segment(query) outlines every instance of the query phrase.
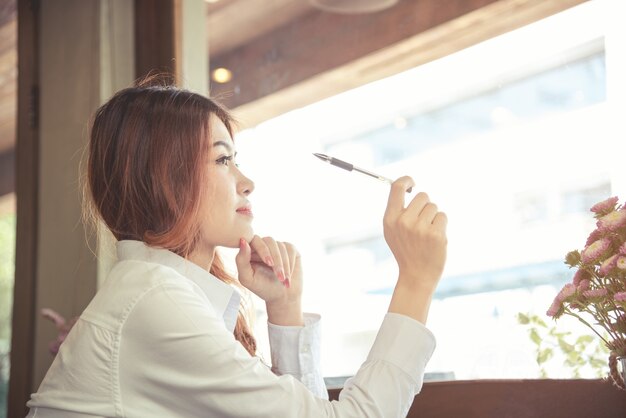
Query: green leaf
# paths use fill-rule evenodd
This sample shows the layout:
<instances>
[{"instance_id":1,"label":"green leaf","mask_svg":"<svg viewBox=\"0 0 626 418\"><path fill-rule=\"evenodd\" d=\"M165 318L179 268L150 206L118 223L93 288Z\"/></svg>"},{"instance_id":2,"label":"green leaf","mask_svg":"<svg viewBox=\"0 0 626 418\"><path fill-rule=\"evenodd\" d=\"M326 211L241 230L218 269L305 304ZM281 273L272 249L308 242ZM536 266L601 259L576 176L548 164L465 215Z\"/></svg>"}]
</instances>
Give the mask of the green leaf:
<instances>
[{"instance_id":1,"label":"green leaf","mask_svg":"<svg viewBox=\"0 0 626 418\"><path fill-rule=\"evenodd\" d=\"M594 337L593 337L589 335L583 335L578 337L575 344L588 344L594 341L595 340Z\"/></svg>"},{"instance_id":2,"label":"green leaf","mask_svg":"<svg viewBox=\"0 0 626 418\"><path fill-rule=\"evenodd\" d=\"M584 364L584 362L582 358L578 352L576 351L571 351L567 353L567 360L569 363L570 361L572 365L580 364Z\"/></svg>"},{"instance_id":3,"label":"green leaf","mask_svg":"<svg viewBox=\"0 0 626 418\"><path fill-rule=\"evenodd\" d=\"M564 353L567 354L574 352L574 346L568 343L562 339L559 339L558 342L559 346Z\"/></svg>"},{"instance_id":4,"label":"green leaf","mask_svg":"<svg viewBox=\"0 0 626 418\"><path fill-rule=\"evenodd\" d=\"M595 358L591 358L590 360L590 364L592 367L597 369L606 367L607 366L607 362L600 359Z\"/></svg>"},{"instance_id":5,"label":"green leaf","mask_svg":"<svg viewBox=\"0 0 626 418\"><path fill-rule=\"evenodd\" d=\"M518 313L517 318L518 322L523 325L525 325L529 323L530 321L529 317L526 315L522 313Z\"/></svg>"},{"instance_id":6,"label":"green leaf","mask_svg":"<svg viewBox=\"0 0 626 418\"><path fill-rule=\"evenodd\" d=\"M553 357L553 352L552 348L548 347L540 351L539 352L537 356L537 363L540 365L544 363Z\"/></svg>"},{"instance_id":7,"label":"green leaf","mask_svg":"<svg viewBox=\"0 0 626 418\"><path fill-rule=\"evenodd\" d=\"M535 328L531 328L530 331L530 337L533 342L537 345L540 345L541 343L541 338Z\"/></svg>"}]
</instances>

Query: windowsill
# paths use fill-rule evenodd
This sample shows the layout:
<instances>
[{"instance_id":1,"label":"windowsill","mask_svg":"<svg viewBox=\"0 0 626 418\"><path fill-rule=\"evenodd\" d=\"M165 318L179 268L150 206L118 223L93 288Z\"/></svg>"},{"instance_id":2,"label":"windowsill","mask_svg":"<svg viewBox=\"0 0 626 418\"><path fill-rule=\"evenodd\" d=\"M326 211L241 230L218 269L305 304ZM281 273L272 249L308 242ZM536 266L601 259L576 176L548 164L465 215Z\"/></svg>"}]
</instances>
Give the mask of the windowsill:
<instances>
[{"instance_id":1,"label":"windowsill","mask_svg":"<svg viewBox=\"0 0 626 418\"><path fill-rule=\"evenodd\" d=\"M606 381L598 379L576 379L566 380L539 379L535 380L478 380L425 382L421 392L417 395L407 417L434 418L489 418L493 417L522 418L558 417L579 418L599 417L606 418L623 418L626 414L626 391L619 390ZM341 389L329 389L330 400L337 399Z\"/></svg>"}]
</instances>

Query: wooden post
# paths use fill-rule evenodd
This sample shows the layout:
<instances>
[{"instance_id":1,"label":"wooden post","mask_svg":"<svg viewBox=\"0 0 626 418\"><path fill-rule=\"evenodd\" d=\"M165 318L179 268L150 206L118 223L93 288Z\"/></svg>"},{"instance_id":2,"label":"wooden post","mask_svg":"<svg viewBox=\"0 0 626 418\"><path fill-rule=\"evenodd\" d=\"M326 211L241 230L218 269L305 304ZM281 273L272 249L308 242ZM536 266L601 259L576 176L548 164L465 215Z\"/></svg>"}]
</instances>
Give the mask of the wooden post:
<instances>
[{"instance_id":1,"label":"wooden post","mask_svg":"<svg viewBox=\"0 0 626 418\"><path fill-rule=\"evenodd\" d=\"M49 307L68 317L79 315L95 294L97 281L98 263L95 238L81 223L82 206L79 167L86 143L89 121L94 111L114 90L129 85L134 75L133 57L123 43L132 33L132 3L109 0L18 1L18 118L16 154L17 158L17 233L11 365L8 406L8 417L25 416L27 410L25 405L32 392L36 391L53 358L48 351L48 342L56 338L57 329L39 314L41 308ZM110 44L121 43L114 48Z\"/></svg>"}]
</instances>

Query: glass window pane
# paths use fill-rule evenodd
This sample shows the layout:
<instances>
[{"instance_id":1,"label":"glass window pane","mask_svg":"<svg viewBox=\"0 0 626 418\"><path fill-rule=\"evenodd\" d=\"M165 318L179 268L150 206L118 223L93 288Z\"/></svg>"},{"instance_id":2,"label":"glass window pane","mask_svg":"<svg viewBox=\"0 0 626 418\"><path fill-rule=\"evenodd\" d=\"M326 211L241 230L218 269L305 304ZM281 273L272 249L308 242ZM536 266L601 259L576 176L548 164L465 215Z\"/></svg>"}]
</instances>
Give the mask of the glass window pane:
<instances>
[{"instance_id":1,"label":"glass window pane","mask_svg":"<svg viewBox=\"0 0 626 418\"><path fill-rule=\"evenodd\" d=\"M462 379L487 378L533 378L545 375L536 361L536 347L516 318L520 312L544 316L556 292L572 275L562 260L568 251L581 248L595 223L588 209L595 202L624 191L619 159L625 153L624 130L614 117L610 103L602 3L591 2L414 69L286 114L240 134L238 141L241 167L256 182L255 205L257 233L296 243L302 254L305 268L305 308L323 314L324 323L323 368L326 376L352 375L364 360L387 308L398 270L382 235L382 218L389 188L386 184L321 163L310 153L323 152L391 178L407 174L415 178L417 190L424 190L450 218L448 263L431 308L428 325L436 335L439 345L426 371ZM561 363L550 371L550 377L572 377ZM271 155L263 161L255 158L259 155ZM585 375L595 377L592 369Z\"/></svg>"}]
</instances>

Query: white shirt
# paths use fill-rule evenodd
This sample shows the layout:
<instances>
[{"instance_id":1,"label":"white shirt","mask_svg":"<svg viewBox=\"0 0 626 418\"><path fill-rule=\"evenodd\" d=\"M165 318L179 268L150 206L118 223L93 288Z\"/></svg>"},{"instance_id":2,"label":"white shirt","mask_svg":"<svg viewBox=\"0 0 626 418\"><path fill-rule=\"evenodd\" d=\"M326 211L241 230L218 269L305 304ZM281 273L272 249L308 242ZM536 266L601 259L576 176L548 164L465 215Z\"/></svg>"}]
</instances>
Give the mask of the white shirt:
<instances>
[{"instance_id":1,"label":"white shirt","mask_svg":"<svg viewBox=\"0 0 626 418\"><path fill-rule=\"evenodd\" d=\"M304 327L281 327L269 324L272 370L247 352L234 338L232 330L239 303L239 293L198 266L167 250L152 248L139 241L122 241L117 244L118 260L105 282L68 335L40 387L27 404L31 409L28 417L48 418L127 417L169 417L397 417L406 415L414 397L421 390L424 368L434 349L435 338L422 324L406 316L387 313L369 355L355 376L347 381L337 401L328 401L319 366L319 316L306 315Z\"/></svg>"}]
</instances>

